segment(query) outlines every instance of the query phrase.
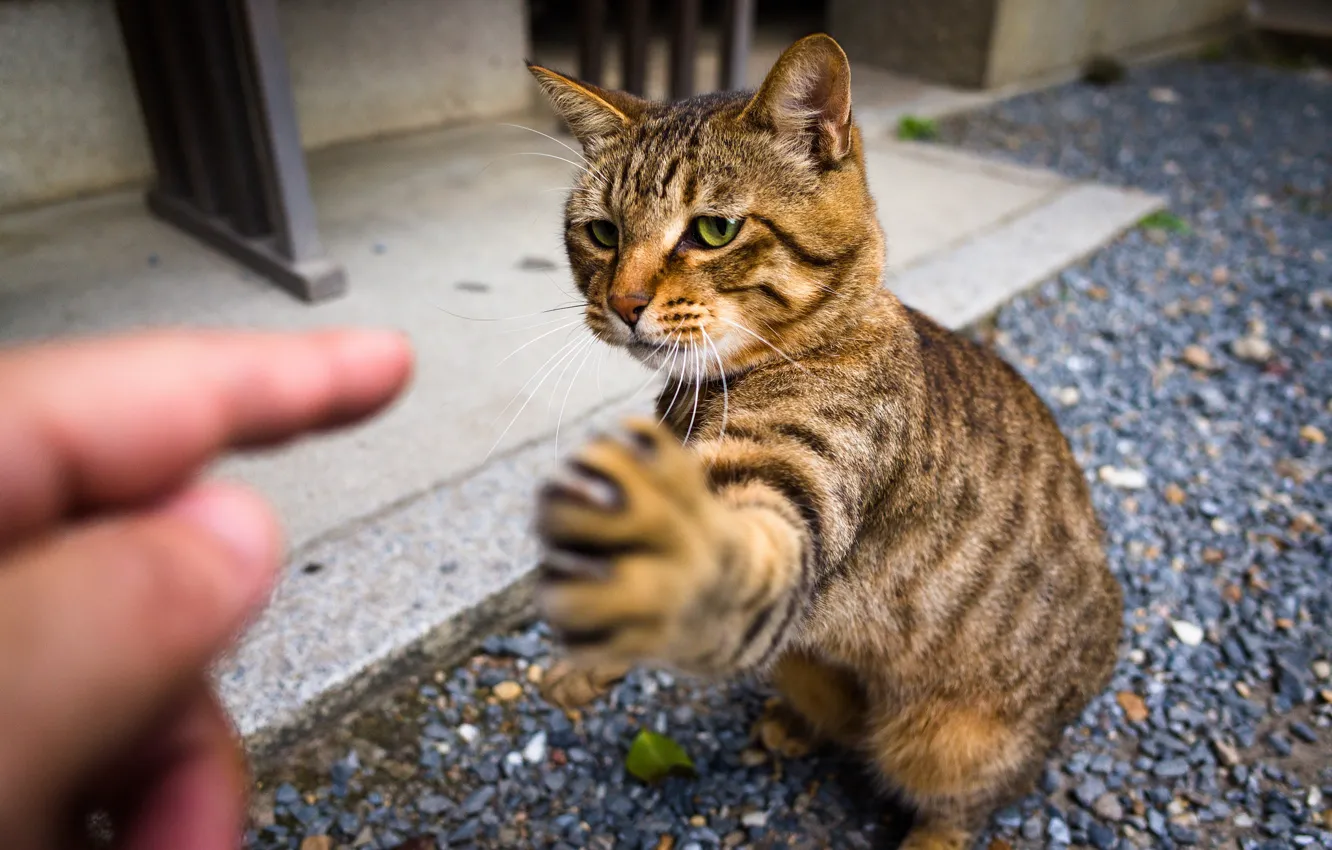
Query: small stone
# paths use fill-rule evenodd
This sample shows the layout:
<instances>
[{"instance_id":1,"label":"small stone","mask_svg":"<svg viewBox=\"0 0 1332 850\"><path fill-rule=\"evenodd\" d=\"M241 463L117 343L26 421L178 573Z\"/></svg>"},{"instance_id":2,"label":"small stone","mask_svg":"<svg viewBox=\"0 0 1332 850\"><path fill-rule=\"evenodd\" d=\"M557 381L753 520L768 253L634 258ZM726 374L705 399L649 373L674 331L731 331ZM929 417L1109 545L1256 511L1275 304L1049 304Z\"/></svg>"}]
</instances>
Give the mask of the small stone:
<instances>
[{"instance_id":1,"label":"small stone","mask_svg":"<svg viewBox=\"0 0 1332 850\"><path fill-rule=\"evenodd\" d=\"M528 682L535 685L539 685L542 681L544 677L544 669L539 665L533 664L528 667L526 674L526 678Z\"/></svg>"},{"instance_id":2,"label":"small stone","mask_svg":"<svg viewBox=\"0 0 1332 850\"><path fill-rule=\"evenodd\" d=\"M1145 702L1135 692L1123 691L1116 694L1116 700L1128 720L1135 723L1145 721L1149 715Z\"/></svg>"},{"instance_id":3,"label":"small stone","mask_svg":"<svg viewBox=\"0 0 1332 850\"><path fill-rule=\"evenodd\" d=\"M476 726L466 723L457 727L457 733L460 739L465 743L470 744L476 741L480 734L479 730Z\"/></svg>"},{"instance_id":4,"label":"small stone","mask_svg":"<svg viewBox=\"0 0 1332 850\"><path fill-rule=\"evenodd\" d=\"M1149 98L1155 102L1165 104L1176 104L1180 99L1178 94L1174 89L1167 87L1154 87L1149 90Z\"/></svg>"},{"instance_id":5,"label":"small stone","mask_svg":"<svg viewBox=\"0 0 1332 850\"><path fill-rule=\"evenodd\" d=\"M1176 778L1184 776L1189 773L1189 769L1188 760L1181 758L1173 758L1157 762L1153 769L1153 773L1158 777L1165 778Z\"/></svg>"},{"instance_id":6,"label":"small stone","mask_svg":"<svg viewBox=\"0 0 1332 850\"><path fill-rule=\"evenodd\" d=\"M1239 359L1254 362L1265 362L1272 357L1272 348L1269 342L1260 336L1243 336L1234 340L1231 345L1232 354Z\"/></svg>"},{"instance_id":7,"label":"small stone","mask_svg":"<svg viewBox=\"0 0 1332 850\"><path fill-rule=\"evenodd\" d=\"M1178 485L1172 482L1165 487L1163 494L1167 502L1173 505L1182 505L1186 499L1186 492Z\"/></svg>"},{"instance_id":8,"label":"small stone","mask_svg":"<svg viewBox=\"0 0 1332 850\"><path fill-rule=\"evenodd\" d=\"M767 812L758 811L756 812L749 812L742 816L741 823L748 828L764 828L767 824Z\"/></svg>"},{"instance_id":9,"label":"small stone","mask_svg":"<svg viewBox=\"0 0 1332 850\"><path fill-rule=\"evenodd\" d=\"M1051 841L1061 844L1066 845L1071 842L1071 835L1069 827L1066 821L1061 818L1056 817L1050 819L1047 829L1047 835Z\"/></svg>"},{"instance_id":10,"label":"small stone","mask_svg":"<svg viewBox=\"0 0 1332 850\"><path fill-rule=\"evenodd\" d=\"M1266 738L1267 743L1277 755L1284 757L1291 755L1293 748L1291 742L1284 736L1278 733L1271 733Z\"/></svg>"},{"instance_id":11,"label":"small stone","mask_svg":"<svg viewBox=\"0 0 1332 850\"><path fill-rule=\"evenodd\" d=\"M1012 850L1012 844L1003 838L996 837L991 839L991 840L987 846L987 850Z\"/></svg>"},{"instance_id":12,"label":"small stone","mask_svg":"<svg viewBox=\"0 0 1332 850\"><path fill-rule=\"evenodd\" d=\"M1183 349L1182 356L1183 361L1193 367L1202 370L1209 370L1213 368L1213 363L1209 352L1201 346L1195 344L1187 346Z\"/></svg>"},{"instance_id":13,"label":"small stone","mask_svg":"<svg viewBox=\"0 0 1332 850\"><path fill-rule=\"evenodd\" d=\"M522 687L517 681L507 680L501 682L494 686L492 693L497 699L507 702L516 699L522 695Z\"/></svg>"},{"instance_id":14,"label":"small stone","mask_svg":"<svg viewBox=\"0 0 1332 850\"><path fill-rule=\"evenodd\" d=\"M1332 677L1332 665L1329 661L1320 659L1314 661L1311 665L1311 669L1316 678L1320 680L1326 680Z\"/></svg>"},{"instance_id":15,"label":"small stone","mask_svg":"<svg viewBox=\"0 0 1332 850\"><path fill-rule=\"evenodd\" d=\"M300 850L331 850L332 846L332 838L326 835L305 836L300 845Z\"/></svg>"},{"instance_id":16,"label":"small stone","mask_svg":"<svg viewBox=\"0 0 1332 850\"><path fill-rule=\"evenodd\" d=\"M546 760L547 750L547 734L543 731L535 734L528 742L522 750L522 758L529 764L540 764Z\"/></svg>"},{"instance_id":17,"label":"small stone","mask_svg":"<svg viewBox=\"0 0 1332 850\"><path fill-rule=\"evenodd\" d=\"M1316 426L1312 425L1304 425L1299 430L1299 435L1305 441L1319 445L1325 444L1326 440L1326 436L1322 430Z\"/></svg>"},{"instance_id":18,"label":"small stone","mask_svg":"<svg viewBox=\"0 0 1332 850\"><path fill-rule=\"evenodd\" d=\"M1171 624L1173 631L1178 639L1187 646L1198 646L1202 643L1204 636L1204 632L1201 627L1191 622L1182 620L1174 620Z\"/></svg>"},{"instance_id":19,"label":"small stone","mask_svg":"<svg viewBox=\"0 0 1332 850\"><path fill-rule=\"evenodd\" d=\"M475 791L464 800L462 807L464 812L469 815L476 815L486 808L496 794L496 789L492 786L484 786Z\"/></svg>"},{"instance_id":20,"label":"small stone","mask_svg":"<svg viewBox=\"0 0 1332 850\"><path fill-rule=\"evenodd\" d=\"M768 759L767 754L761 750L754 748L748 748L740 753L739 760L742 765L746 767L756 767L765 763Z\"/></svg>"},{"instance_id":21,"label":"small stone","mask_svg":"<svg viewBox=\"0 0 1332 850\"><path fill-rule=\"evenodd\" d=\"M277 804L287 806L293 805L301 801L301 797L299 791L289 783L284 783L278 787L275 793L275 800Z\"/></svg>"},{"instance_id":22,"label":"small stone","mask_svg":"<svg viewBox=\"0 0 1332 850\"><path fill-rule=\"evenodd\" d=\"M1223 766L1230 767L1240 763L1241 758L1238 750L1233 746L1227 742L1219 738L1214 738L1211 743L1219 761Z\"/></svg>"},{"instance_id":23,"label":"small stone","mask_svg":"<svg viewBox=\"0 0 1332 850\"><path fill-rule=\"evenodd\" d=\"M707 826L707 820L702 814L695 814L689 818L689 825L695 828L701 828Z\"/></svg>"},{"instance_id":24,"label":"small stone","mask_svg":"<svg viewBox=\"0 0 1332 850\"><path fill-rule=\"evenodd\" d=\"M1063 407L1071 407L1077 405L1080 400L1080 391L1075 387L1067 386L1059 388L1055 392L1055 398Z\"/></svg>"},{"instance_id":25,"label":"small stone","mask_svg":"<svg viewBox=\"0 0 1332 850\"><path fill-rule=\"evenodd\" d=\"M1178 844L1185 845L1193 845L1198 843L1199 837L1197 831L1179 824L1172 823L1169 828L1170 837Z\"/></svg>"},{"instance_id":26,"label":"small stone","mask_svg":"<svg viewBox=\"0 0 1332 850\"><path fill-rule=\"evenodd\" d=\"M1092 812L1104 821L1117 822L1123 819L1124 813L1122 805L1117 795L1113 793L1105 793L1098 797L1091 806Z\"/></svg>"},{"instance_id":27,"label":"small stone","mask_svg":"<svg viewBox=\"0 0 1332 850\"><path fill-rule=\"evenodd\" d=\"M1106 825L1099 823L1093 823L1088 830L1088 837L1091 844L1099 850L1113 850L1118 844L1115 831Z\"/></svg>"},{"instance_id":28,"label":"small stone","mask_svg":"<svg viewBox=\"0 0 1332 850\"><path fill-rule=\"evenodd\" d=\"M1106 787L1104 781L1097 777L1091 776L1083 780L1078 786L1074 788L1072 794L1079 804L1086 808L1091 808L1106 791Z\"/></svg>"},{"instance_id":29,"label":"small stone","mask_svg":"<svg viewBox=\"0 0 1332 850\"><path fill-rule=\"evenodd\" d=\"M1310 727L1306 724L1300 721L1295 721L1290 724L1290 731L1293 736L1306 743L1316 743L1318 739L1317 733Z\"/></svg>"},{"instance_id":30,"label":"small stone","mask_svg":"<svg viewBox=\"0 0 1332 850\"><path fill-rule=\"evenodd\" d=\"M1145 472L1136 469L1115 467L1110 465L1106 465L1098 468L1098 476L1101 481L1113 487L1130 490L1144 489L1147 485L1147 477Z\"/></svg>"}]
</instances>

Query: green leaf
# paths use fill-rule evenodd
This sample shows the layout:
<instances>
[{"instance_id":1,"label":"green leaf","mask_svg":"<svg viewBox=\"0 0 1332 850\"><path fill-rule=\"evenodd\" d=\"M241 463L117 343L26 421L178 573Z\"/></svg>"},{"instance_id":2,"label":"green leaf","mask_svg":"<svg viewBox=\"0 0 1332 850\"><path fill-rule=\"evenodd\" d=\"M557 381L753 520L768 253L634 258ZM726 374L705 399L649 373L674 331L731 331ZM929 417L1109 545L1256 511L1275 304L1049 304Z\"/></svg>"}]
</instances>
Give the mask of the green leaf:
<instances>
[{"instance_id":1,"label":"green leaf","mask_svg":"<svg viewBox=\"0 0 1332 850\"><path fill-rule=\"evenodd\" d=\"M625 761L626 768L631 775L645 782L652 783L672 775L694 776L696 772L692 761L682 747L670 738L641 728L632 744Z\"/></svg>"},{"instance_id":2,"label":"green leaf","mask_svg":"<svg viewBox=\"0 0 1332 850\"><path fill-rule=\"evenodd\" d=\"M1177 215L1165 210L1159 210L1146 216L1139 221L1139 226L1148 229L1156 229L1168 232L1179 233L1189 233L1191 229L1188 223Z\"/></svg>"},{"instance_id":3,"label":"green leaf","mask_svg":"<svg viewBox=\"0 0 1332 850\"><path fill-rule=\"evenodd\" d=\"M932 140L938 137L938 124L932 119L908 115L904 115L899 120L896 132L897 138L901 140L914 141Z\"/></svg>"}]
</instances>

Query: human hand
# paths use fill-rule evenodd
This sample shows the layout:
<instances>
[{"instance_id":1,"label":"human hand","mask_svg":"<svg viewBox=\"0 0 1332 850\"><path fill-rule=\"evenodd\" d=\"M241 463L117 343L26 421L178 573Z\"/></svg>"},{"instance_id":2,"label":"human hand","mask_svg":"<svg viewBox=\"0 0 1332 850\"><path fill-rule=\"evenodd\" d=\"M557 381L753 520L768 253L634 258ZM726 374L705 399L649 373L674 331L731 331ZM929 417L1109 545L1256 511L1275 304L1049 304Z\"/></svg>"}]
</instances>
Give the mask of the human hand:
<instances>
[{"instance_id":1,"label":"human hand","mask_svg":"<svg viewBox=\"0 0 1332 850\"><path fill-rule=\"evenodd\" d=\"M262 499L240 487L194 480L202 467L224 450L274 444L306 431L341 426L375 412L400 392L411 372L408 343L394 334L333 332L298 335L204 332L155 334L0 352L0 847L10 850L81 847L86 814L98 808L111 813L117 847L126 850L233 850L240 844L247 780L236 738L208 683L206 669L264 603L281 562L279 525Z\"/></svg>"}]
</instances>

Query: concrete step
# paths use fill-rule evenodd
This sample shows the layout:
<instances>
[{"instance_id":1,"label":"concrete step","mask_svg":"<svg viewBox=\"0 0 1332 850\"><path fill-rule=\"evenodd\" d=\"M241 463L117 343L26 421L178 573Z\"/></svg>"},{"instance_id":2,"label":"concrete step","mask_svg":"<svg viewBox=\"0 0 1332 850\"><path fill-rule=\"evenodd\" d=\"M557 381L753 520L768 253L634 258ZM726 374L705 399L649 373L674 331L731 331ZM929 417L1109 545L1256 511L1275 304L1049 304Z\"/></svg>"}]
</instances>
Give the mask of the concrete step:
<instances>
[{"instance_id":1,"label":"concrete step","mask_svg":"<svg viewBox=\"0 0 1332 850\"><path fill-rule=\"evenodd\" d=\"M285 517L293 545L290 563L271 607L216 673L226 702L254 746L262 748L345 703L424 653L443 661L470 649L477 637L526 614L525 582L536 555L528 530L532 492L546 469L591 429L650 403L649 374L617 353L579 343L578 309L542 314L572 300L560 245L560 207L574 157L556 142L514 127L492 126L448 130L324 151L312 159L313 184L328 251L350 271L351 293L342 300L311 309L146 216L137 192L123 192L0 217L0 343L168 324L288 328L350 323L394 326L410 334L419 352L419 375L409 395L389 414L358 429L255 455L227 458L213 471L251 483L269 496ZM889 246L889 285L951 326L963 325L1118 233L1160 204L1158 199L887 138L886 123L867 135L867 162Z\"/></svg>"}]
</instances>

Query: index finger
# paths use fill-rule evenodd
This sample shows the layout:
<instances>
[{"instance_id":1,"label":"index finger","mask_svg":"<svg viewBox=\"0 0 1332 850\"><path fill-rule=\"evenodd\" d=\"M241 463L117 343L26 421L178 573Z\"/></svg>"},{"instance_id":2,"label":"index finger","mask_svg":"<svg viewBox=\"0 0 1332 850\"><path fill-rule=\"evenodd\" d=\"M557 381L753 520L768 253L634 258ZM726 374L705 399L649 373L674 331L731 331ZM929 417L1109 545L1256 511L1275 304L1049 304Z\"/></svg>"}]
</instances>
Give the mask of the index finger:
<instances>
[{"instance_id":1,"label":"index finger","mask_svg":"<svg viewBox=\"0 0 1332 850\"><path fill-rule=\"evenodd\" d=\"M349 331L290 333L175 331L0 351L0 526L0 542L11 540L81 510L135 505L158 498L182 485L212 458L225 449L285 439L303 432L349 423L381 408L399 393L411 373L411 352L405 337L391 332Z\"/></svg>"}]
</instances>

